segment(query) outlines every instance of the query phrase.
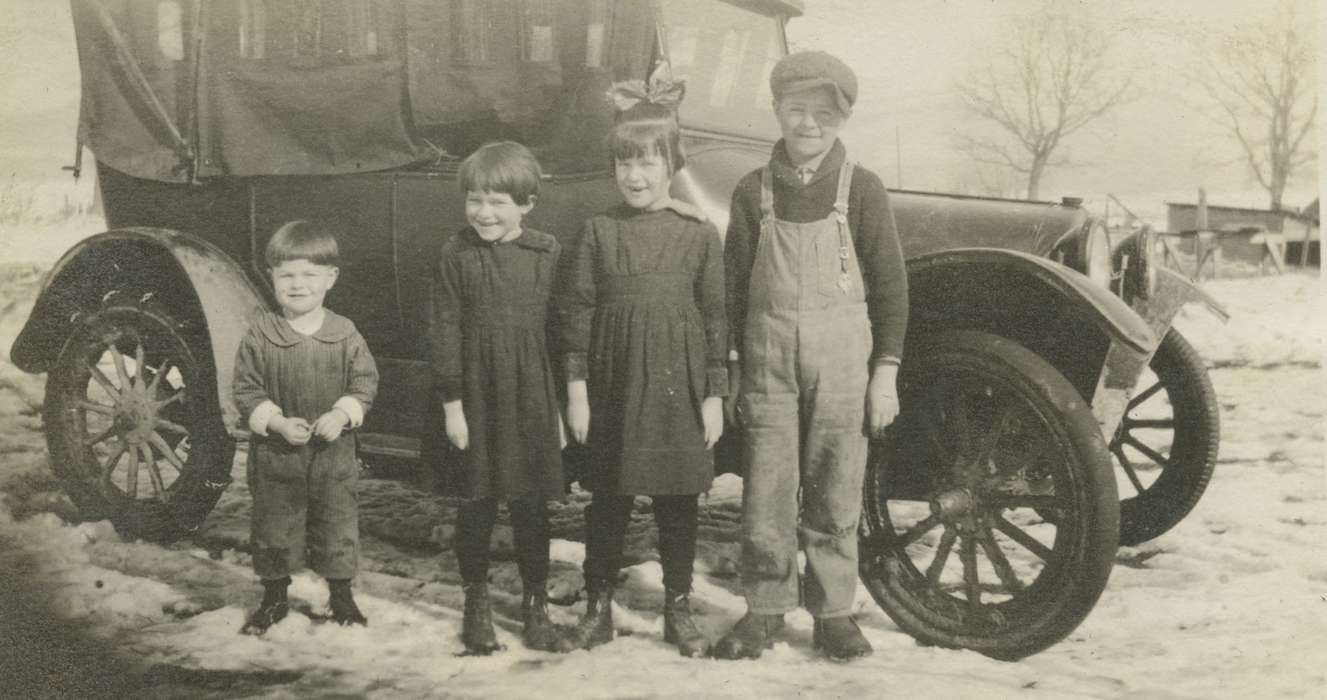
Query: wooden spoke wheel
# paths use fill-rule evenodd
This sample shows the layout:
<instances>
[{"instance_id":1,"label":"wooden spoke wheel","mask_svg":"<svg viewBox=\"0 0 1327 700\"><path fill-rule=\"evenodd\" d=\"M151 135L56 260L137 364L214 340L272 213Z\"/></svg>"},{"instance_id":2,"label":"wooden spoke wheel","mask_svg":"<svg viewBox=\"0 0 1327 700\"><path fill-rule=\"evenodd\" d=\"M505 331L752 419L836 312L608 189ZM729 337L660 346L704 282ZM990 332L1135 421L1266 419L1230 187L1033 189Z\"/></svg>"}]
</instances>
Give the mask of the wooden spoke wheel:
<instances>
[{"instance_id":1,"label":"wooden spoke wheel","mask_svg":"<svg viewBox=\"0 0 1327 700\"><path fill-rule=\"evenodd\" d=\"M1126 413L1110 443L1120 489L1120 544L1133 545L1158 537L1180 522L1199 501L1214 473L1219 445L1219 404L1202 358L1179 332L1171 328L1160 344L1129 403Z\"/></svg>"},{"instance_id":2,"label":"wooden spoke wheel","mask_svg":"<svg viewBox=\"0 0 1327 700\"><path fill-rule=\"evenodd\" d=\"M224 430L213 384L214 378L206 348L194 352L172 317L155 308L112 304L82 323L66 344L48 377L45 413L47 439L53 468L86 518L109 517L122 535L168 542L197 527L227 485L235 446Z\"/></svg>"},{"instance_id":3,"label":"wooden spoke wheel","mask_svg":"<svg viewBox=\"0 0 1327 700\"><path fill-rule=\"evenodd\" d=\"M967 331L943 333L908 354L900 380L902 414L887 438L873 443L866 478L860 575L875 599L900 627L924 643L971 649L996 658L1013 660L1041 650L1064 638L1087 616L1104 588L1113 563L1118 531L1117 497L1107 447L1088 404L1056 369L1017 343L991 334Z\"/></svg>"}]
</instances>

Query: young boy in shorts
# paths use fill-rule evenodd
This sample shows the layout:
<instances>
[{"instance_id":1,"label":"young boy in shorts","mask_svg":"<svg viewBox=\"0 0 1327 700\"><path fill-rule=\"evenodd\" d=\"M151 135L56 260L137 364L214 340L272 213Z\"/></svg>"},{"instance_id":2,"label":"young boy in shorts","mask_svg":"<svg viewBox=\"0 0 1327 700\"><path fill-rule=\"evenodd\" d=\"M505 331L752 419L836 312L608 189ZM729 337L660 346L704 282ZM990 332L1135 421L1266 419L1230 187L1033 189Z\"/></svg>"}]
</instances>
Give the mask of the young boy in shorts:
<instances>
[{"instance_id":1,"label":"young boy in shorts","mask_svg":"<svg viewBox=\"0 0 1327 700\"><path fill-rule=\"evenodd\" d=\"M265 589L262 601L240 631L245 634L260 634L287 615L289 575L306 563L329 583L331 618L342 625L367 624L352 596L350 582L356 572L359 546L356 486L359 469L354 438L344 433L360 426L377 392L378 372L368 346L351 321L325 308L322 303L338 277L338 245L332 234L306 221L291 221L277 230L264 251L279 310L261 309L254 314L236 357L233 397L250 431L248 479L253 499L252 530L253 566Z\"/></svg>"},{"instance_id":2,"label":"young boy in shorts","mask_svg":"<svg viewBox=\"0 0 1327 700\"><path fill-rule=\"evenodd\" d=\"M896 378L908 315L906 272L887 193L877 175L850 162L838 137L858 94L854 71L830 54L812 51L788 55L773 68L770 79L774 113L783 132L768 165L745 176L734 191L725 247L728 314L733 330L730 357L741 377L737 416L744 428L745 456L741 574L749 611L713 650L718 658L756 658L772 644L786 613L803 603L814 618L813 647L833 659L852 659L873 650L850 615L858 578L857 537L868 438L880 434L898 413ZM806 554L805 582L799 590L798 542Z\"/></svg>"}]
</instances>

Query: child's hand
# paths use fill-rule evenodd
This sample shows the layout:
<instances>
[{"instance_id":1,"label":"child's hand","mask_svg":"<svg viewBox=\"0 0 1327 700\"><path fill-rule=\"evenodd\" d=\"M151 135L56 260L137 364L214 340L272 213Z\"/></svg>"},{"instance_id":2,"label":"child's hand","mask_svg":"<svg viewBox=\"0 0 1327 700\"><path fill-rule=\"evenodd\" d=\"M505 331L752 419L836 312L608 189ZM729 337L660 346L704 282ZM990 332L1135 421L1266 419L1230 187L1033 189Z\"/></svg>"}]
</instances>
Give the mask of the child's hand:
<instances>
[{"instance_id":1,"label":"child's hand","mask_svg":"<svg viewBox=\"0 0 1327 700\"><path fill-rule=\"evenodd\" d=\"M557 414L559 441L560 439L560 449L565 449L568 443L567 434L567 430L560 411Z\"/></svg>"},{"instance_id":2,"label":"child's hand","mask_svg":"<svg viewBox=\"0 0 1327 700\"><path fill-rule=\"evenodd\" d=\"M898 367L892 364L880 364L873 369L867 391L866 400L867 423L864 430L865 436L869 438L882 437L886 428L894 421L899 412L899 402L897 394L896 382Z\"/></svg>"},{"instance_id":3,"label":"child's hand","mask_svg":"<svg viewBox=\"0 0 1327 700\"><path fill-rule=\"evenodd\" d=\"M724 426L723 403L722 397L712 396L704 399L702 403L701 410L706 449L712 449L723 434Z\"/></svg>"},{"instance_id":4,"label":"child's hand","mask_svg":"<svg viewBox=\"0 0 1327 700\"><path fill-rule=\"evenodd\" d=\"M462 401L456 400L444 403L445 428L448 439L456 448L463 451L468 449L468 426L463 409Z\"/></svg>"},{"instance_id":5,"label":"child's hand","mask_svg":"<svg viewBox=\"0 0 1327 700\"><path fill-rule=\"evenodd\" d=\"M312 432L326 442L332 442L339 438L350 422L349 416L342 409L334 408L316 419L312 427Z\"/></svg>"},{"instance_id":6,"label":"child's hand","mask_svg":"<svg viewBox=\"0 0 1327 700\"><path fill-rule=\"evenodd\" d=\"M301 418L276 415L268 423L268 433L274 432L284 438L289 444L298 446L307 444L312 436L312 430L308 422Z\"/></svg>"},{"instance_id":7,"label":"child's hand","mask_svg":"<svg viewBox=\"0 0 1327 700\"><path fill-rule=\"evenodd\" d=\"M590 425L590 412L586 384L584 380L568 382L567 422L572 438L577 442L582 444L586 442Z\"/></svg>"}]
</instances>

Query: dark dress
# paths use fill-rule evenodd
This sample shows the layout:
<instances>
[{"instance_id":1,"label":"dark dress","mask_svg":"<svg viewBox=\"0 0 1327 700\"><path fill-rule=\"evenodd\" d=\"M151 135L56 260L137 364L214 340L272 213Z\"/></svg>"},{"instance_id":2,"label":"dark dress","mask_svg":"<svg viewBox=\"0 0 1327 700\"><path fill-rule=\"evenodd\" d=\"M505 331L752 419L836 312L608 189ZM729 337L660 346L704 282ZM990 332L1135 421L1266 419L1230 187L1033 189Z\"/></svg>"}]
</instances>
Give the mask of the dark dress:
<instances>
[{"instance_id":1,"label":"dark dress","mask_svg":"<svg viewBox=\"0 0 1327 700\"><path fill-rule=\"evenodd\" d=\"M469 226L445 242L433 282L428 311L428 346L435 390L440 403L461 399L469 433L469 446L463 457L463 492L467 498L556 499L564 494L557 396L547 348L546 317L560 246L552 236L526 228L517 239L503 243L486 243Z\"/></svg>"},{"instance_id":2,"label":"dark dress","mask_svg":"<svg viewBox=\"0 0 1327 700\"><path fill-rule=\"evenodd\" d=\"M713 226L668 210L645 212L621 205L591 219L583 231L558 301L560 335L569 380L586 378L591 411L589 437L591 463L584 487L611 494L678 495L707 492L713 479L713 456L705 447L700 407L703 398L727 394L725 351L727 328L724 305L722 244Z\"/></svg>"}]
</instances>

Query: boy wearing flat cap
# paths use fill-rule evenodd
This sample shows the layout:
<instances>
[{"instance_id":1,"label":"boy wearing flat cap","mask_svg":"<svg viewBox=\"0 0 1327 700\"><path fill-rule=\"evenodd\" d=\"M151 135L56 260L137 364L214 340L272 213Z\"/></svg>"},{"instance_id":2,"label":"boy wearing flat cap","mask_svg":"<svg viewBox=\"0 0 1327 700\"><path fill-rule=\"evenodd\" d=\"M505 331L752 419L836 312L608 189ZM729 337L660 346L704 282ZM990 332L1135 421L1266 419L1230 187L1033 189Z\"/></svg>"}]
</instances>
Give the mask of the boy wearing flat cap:
<instances>
[{"instance_id":1,"label":"boy wearing flat cap","mask_svg":"<svg viewBox=\"0 0 1327 700\"><path fill-rule=\"evenodd\" d=\"M740 364L741 387L735 409L744 428L745 460L741 574L749 611L713 650L719 658L756 658L773 643L786 613L803 603L814 618L813 647L833 659L851 659L873 651L850 615L858 578L857 535L868 438L881 433L899 412L895 381L907 322L907 284L902 254L886 190L875 174L850 162L837 134L851 113L858 87L854 71L830 54L815 51L790 54L775 65L770 78L774 112L783 132L768 165L745 176L734 191L725 247L728 312L733 327L730 359ZM806 554L805 580L799 590L798 542Z\"/></svg>"}]
</instances>

